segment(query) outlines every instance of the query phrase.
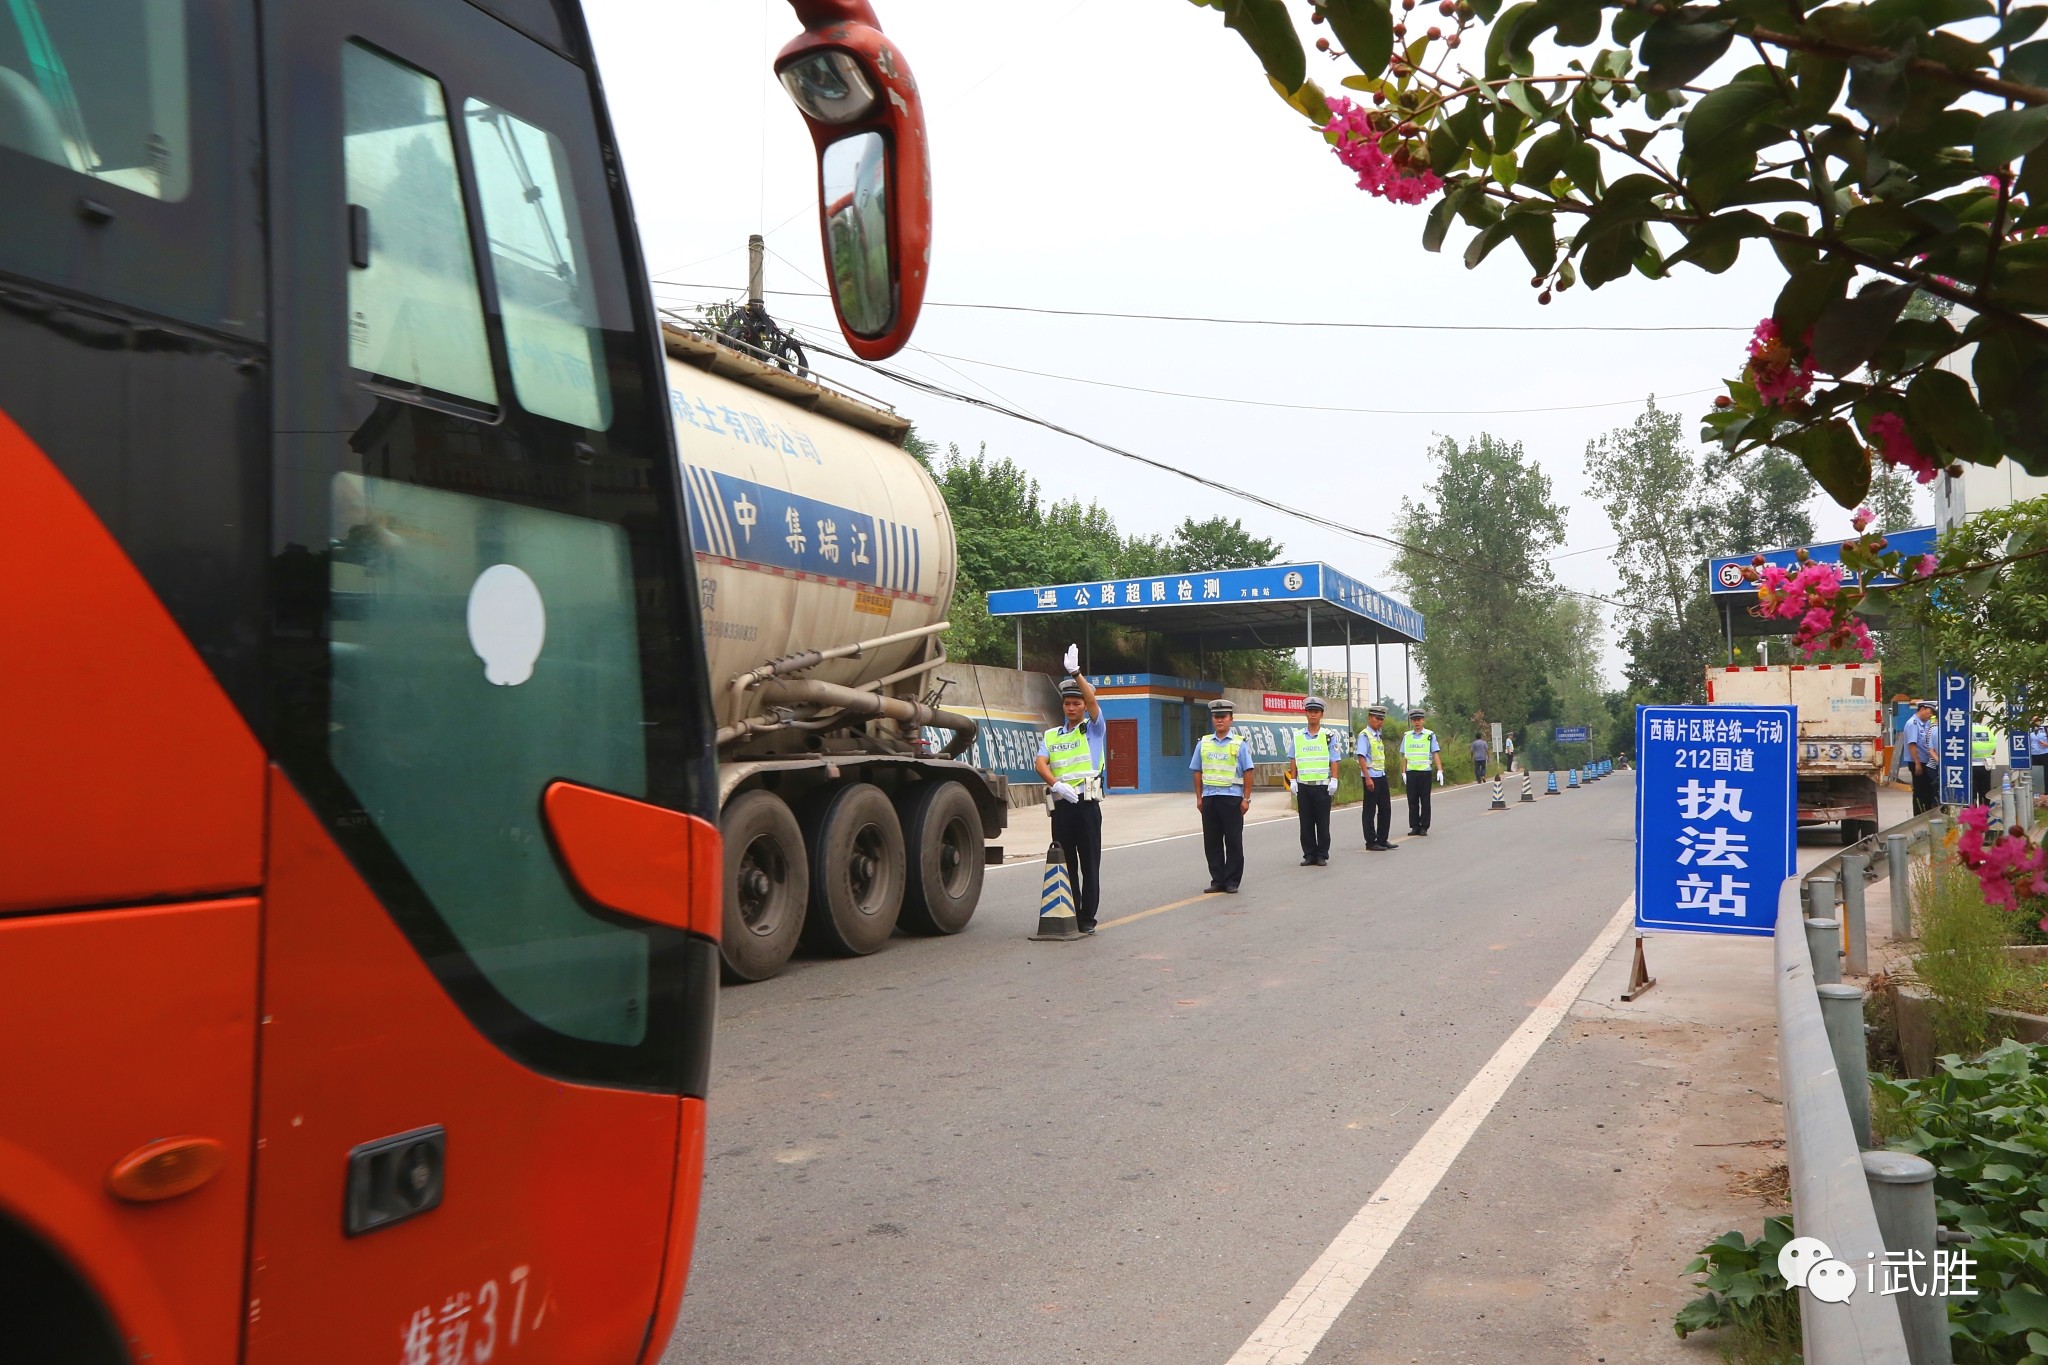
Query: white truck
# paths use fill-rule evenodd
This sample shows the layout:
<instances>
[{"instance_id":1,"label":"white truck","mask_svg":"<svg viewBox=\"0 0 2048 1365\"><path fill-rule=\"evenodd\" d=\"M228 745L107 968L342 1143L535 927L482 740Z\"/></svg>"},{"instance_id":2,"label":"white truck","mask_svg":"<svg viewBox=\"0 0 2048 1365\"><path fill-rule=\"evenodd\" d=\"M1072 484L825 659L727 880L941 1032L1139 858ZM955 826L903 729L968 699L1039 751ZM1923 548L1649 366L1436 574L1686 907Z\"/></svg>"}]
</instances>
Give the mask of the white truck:
<instances>
[{"instance_id":1,"label":"white truck","mask_svg":"<svg viewBox=\"0 0 2048 1365\"><path fill-rule=\"evenodd\" d=\"M899 925L912 933L951 934L965 928L979 900L985 859L1001 860L989 844L1008 822L1007 780L959 760L978 732L974 719L941 706L930 679L947 658L940 641L956 580L956 547L950 515L934 479L901 446L911 424L901 416L684 327L664 323L670 391L699 587L698 613L715 693L717 779L725 854L722 950L728 979L755 981L779 973L801 939L829 953L866 954L881 948ZM925 740L926 727L952 735L940 748Z\"/></svg>"},{"instance_id":2,"label":"white truck","mask_svg":"<svg viewBox=\"0 0 2048 1365\"><path fill-rule=\"evenodd\" d=\"M1844 846L1875 833L1878 828L1877 791L1885 765L1882 679L1874 665L1847 664L1736 666L1709 669L1706 676L1708 703L1792 704L1798 711L1797 786L1797 823L1800 827L1838 824Z\"/></svg>"}]
</instances>

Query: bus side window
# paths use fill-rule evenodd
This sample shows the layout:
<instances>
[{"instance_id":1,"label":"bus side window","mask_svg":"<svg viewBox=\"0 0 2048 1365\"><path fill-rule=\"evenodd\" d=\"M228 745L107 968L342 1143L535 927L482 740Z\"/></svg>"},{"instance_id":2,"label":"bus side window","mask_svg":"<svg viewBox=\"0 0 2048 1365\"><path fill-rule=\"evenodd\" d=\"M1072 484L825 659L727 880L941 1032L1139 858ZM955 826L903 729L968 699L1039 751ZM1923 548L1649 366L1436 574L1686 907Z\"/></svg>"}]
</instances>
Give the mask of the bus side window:
<instances>
[{"instance_id":1,"label":"bus side window","mask_svg":"<svg viewBox=\"0 0 2048 1365\"><path fill-rule=\"evenodd\" d=\"M70 0L43 6L35 0L13 0L0 8L0 145L152 198L175 202L188 194L191 173L184 0Z\"/></svg>"},{"instance_id":2,"label":"bus side window","mask_svg":"<svg viewBox=\"0 0 2048 1365\"><path fill-rule=\"evenodd\" d=\"M350 268L348 290L349 364L405 389L497 408L497 391L442 86L433 78L355 41L344 48L343 70L346 110L344 149L348 203L354 218L368 223L367 262Z\"/></svg>"},{"instance_id":3,"label":"bus side window","mask_svg":"<svg viewBox=\"0 0 2048 1365\"><path fill-rule=\"evenodd\" d=\"M611 395L604 377L603 344L576 207L577 196L560 140L555 135L486 102L473 98L465 100L464 113L502 317L514 391L525 411L592 431L604 431L611 423Z\"/></svg>"}]
</instances>

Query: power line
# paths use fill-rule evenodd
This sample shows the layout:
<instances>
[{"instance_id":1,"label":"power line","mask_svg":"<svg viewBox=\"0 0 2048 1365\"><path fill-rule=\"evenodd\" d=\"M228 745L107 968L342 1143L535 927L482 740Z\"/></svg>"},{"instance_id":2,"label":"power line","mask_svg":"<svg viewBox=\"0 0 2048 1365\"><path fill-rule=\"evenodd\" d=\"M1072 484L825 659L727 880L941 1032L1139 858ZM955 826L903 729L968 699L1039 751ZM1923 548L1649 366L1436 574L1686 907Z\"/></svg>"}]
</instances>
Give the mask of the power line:
<instances>
[{"instance_id":1,"label":"power line","mask_svg":"<svg viewBox=\"0 0 2048 1365\"><path fill-rule=\"evenodd\" d=\"M1379 322L1270 319L1055 308L993 303L926 300L923 306L1061 316L1213 324L1217 325L1400 331L1483 332L1581 332L1670 333L1689 332L1750 333L1753 325L1516 324ZM653 282L678 288L721 290L724 286L656 278ZM764 292L792 297L827 297L821 292L770 289Z\"/></svg>"},{"instance_id":2,"label":"power line","mask_svg":"<svg viewBox=\"0 0 2048 1365\"><path fill-rule=\"evenodd\" d=\"M1527 581L1475 560L1445 554L1378 533L1363 530L1129 450L1041 418L925 380L814 342L813 349L839 360L855 364L923 393L970 405L1042 427L1126 459L1333 532L1354 538L1378 542L1396 549L1526 586ZM1610 598L1552 584L1551 591L1634 612L1633 605Z\"/></svg>"}]
</instances>

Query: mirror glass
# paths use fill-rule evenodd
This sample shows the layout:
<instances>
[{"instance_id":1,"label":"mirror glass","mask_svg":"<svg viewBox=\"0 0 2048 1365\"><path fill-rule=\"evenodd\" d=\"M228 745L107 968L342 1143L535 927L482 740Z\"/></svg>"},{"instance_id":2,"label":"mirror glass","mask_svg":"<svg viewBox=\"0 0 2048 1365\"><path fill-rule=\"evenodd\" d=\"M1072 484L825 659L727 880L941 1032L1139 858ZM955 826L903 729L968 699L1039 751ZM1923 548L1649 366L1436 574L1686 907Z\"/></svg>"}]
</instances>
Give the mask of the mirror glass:
<instances>
[{"instance_id":1,"label":"mirror glass","mask_svg":"<svg viewBox=\"0 0 2048 1365\"><path fill-rule=\"evenodd\" d=\"M821 156L821 180L826 236L826 251L833 288L843 319L850 330L866 338L887 332L895 312L889 238L888 151L882 134L870 131L849 136L827 146Z\"/></svg>"}]
</instances>

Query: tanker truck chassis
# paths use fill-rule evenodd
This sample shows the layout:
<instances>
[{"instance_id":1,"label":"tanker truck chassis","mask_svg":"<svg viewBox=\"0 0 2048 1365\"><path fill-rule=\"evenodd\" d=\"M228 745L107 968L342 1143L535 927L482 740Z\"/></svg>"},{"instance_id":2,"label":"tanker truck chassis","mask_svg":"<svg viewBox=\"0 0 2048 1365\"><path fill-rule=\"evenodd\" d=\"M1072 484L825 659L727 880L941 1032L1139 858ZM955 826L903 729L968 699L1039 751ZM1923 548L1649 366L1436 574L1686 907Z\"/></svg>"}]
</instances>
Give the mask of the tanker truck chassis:
<instances>
[{"instance_id":1,"label":"tanker truck chassis","mask_svg":"<svg viewBox=\"0 0 2048 1365\"><path fill-rule=\"evenodd\" d=\"M883 948L897 928L926 936L958 933L970 922L1009 810L1007 779L961 760L978 733L974 718L941 707L924 689L946 658L942 642L957 560L950 516L931 476L901 446L910 424L902 417L683 327L664 324L671 391L699 588L699 612L713 681L724 870L723 956L728 980L757 981L779 973L800 943L829 954L862 955Z\"/></svg>"}]
</instances>

